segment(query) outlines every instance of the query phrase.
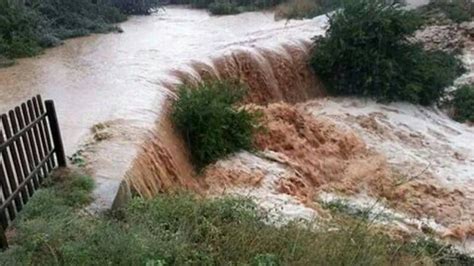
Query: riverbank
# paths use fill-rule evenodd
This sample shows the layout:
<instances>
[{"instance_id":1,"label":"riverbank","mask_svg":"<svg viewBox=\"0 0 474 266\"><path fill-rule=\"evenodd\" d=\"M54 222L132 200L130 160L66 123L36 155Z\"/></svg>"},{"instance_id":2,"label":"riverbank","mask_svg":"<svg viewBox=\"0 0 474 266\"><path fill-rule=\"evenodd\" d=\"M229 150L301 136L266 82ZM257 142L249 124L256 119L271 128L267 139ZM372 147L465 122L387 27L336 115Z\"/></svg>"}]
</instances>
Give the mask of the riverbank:
<instances>
[{"instance_id":1,"label":"riverbank","mask_svg":"<svg viewBox=\"0 0 474 266\"><path fill-rule=\"evenodd\" d=\"M33 5L29 2L11 1L0 1L0 15L2 22L0 25L0 56L12 59L37 55L45 48L57 46L65 39L97 33L102 33L121 30L115 24L126 20L126 16L118 9L107 2L102 1L94 2L86 0L78 1L42 1Z\"/></svg>"},{"instance_id":2,"label":"riverbank","mask_svg":"<svg viewBox=\"0 0 474 266\"><path fill-rule=\"evenodd\" d=\"M232 197L204 199L194 194L182 193L160 195L151 200L136 198L120 210L99 216L95 216L81 210L90 200L90 194L93 184L90 178L76 171L64 171L55 174L28 204L7 233L10 241L10 248L0 254L0 265L181 265L185 264L202 265L354 265L404 265L408 263L427 265L446 262L453 263L473 263L470 258L458 253L450 247L442 246L429 239L393 238L390 232L376 225L362 215L352 216L339 212L335 205L327 205L328 210L332 210L332 218L318 221L297 221L281 226L276 225L270 213L261 210L251 199L243 197Z\"/></svg>"},{"instance_id":3,"label":"riverbank","mask_svg":"<svg viewBox=\"0 0 474 266\"><path fill-rule=\"evenodd\" d=\"M72 1L43 1L34 5L28 2L24 4L13 1L0 1L0 16L4 23L0 24L0 67L7 67L13 65L16 58L31 57L39 54L45 49L61 45L65 39L89 35L94 33L123 32L117 24L126 20L128 15L148 15L156 11L166 12L159 1L152 0L144 1L133 1L121 0L92 2L88 0ZM230 2L222 2L211 0L198 2L191 1L173 1L169 4L177 4L187 7L206 10L214 15L226 15L272 8L283 1L279 0L262 3L258 1ZM172 9L174 6L166 6Z\"/></svg>"}]
</instances>

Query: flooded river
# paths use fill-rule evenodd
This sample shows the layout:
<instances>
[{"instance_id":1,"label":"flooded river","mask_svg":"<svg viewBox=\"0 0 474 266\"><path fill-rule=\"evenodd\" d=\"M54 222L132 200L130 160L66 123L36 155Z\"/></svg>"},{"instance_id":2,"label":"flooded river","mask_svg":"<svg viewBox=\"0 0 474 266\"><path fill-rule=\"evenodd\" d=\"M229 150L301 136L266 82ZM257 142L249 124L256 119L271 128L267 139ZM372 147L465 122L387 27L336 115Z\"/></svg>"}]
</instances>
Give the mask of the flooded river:
<instances>
[{"instance_id":1,"label":"flooded river","mask_svg":"<svg viewBox=\"0 0 474 266\"><path fill-rule=\"evenodd\" d=\"M43 98L55 100L67 153L71 155L83 145L90 136L92 127L97 124L109 121L120 128L122 139L110 142L91 161L100 161L95 168L98 175L105 178L120 179L134 154L133 146L140 141L138 132L144 132L150 128L158 115L166 90L159 84L168 77L170 70L181 68L193 60L202 60L238 48L255 47L270 47L299 40L308 40L316 34L322 34L325 17L301 21L281 21L275 22L273 13L254 12L231 16L217 17L209 16L206 11L188 9L177 7L170 7L150 16L131 17L128 21L120 25L125 32L121 34L94 35L66 41L62 46L46 50L44 54L33 58L22 59L13 67L0 69L0 113L7 111L22 101L36 94L41 94Z\"/></svg>"},{"instance_id":2,"label":"flooded river","mask_svg":"<svg viewBox=\"0 0 474 266\"><path fill-rule=\"evenodd\" d=\"M185 69L193 60L205 61L237 49L270 48L301 41L309 41L313 36L324 34L327 19L324 15L311 20L293 21L275 21L273 12L253 12L230 16L215 17L202 10L196 10L179 7L169 7L150 16L131 17L128 21L120 25L124 32L120 34L103 34L67 40L64 45L48 50L40 56L20 60L12 67L0 69L0 113L4 113L21 102L37 94L41 94L43 98L55 100L67 155L71 155L80 149L87 149L88 156L86 160L94 171L99 188L96 195L113 197L119 182L135 155L137 144L141 144L145 133L151 129L159 114L167 92L162 83L171 77L170 72L174 69ZM100 132L100 143L93 140L92 128L98 124L105 125L107 132Z\"/></svg>"}]
</instances>

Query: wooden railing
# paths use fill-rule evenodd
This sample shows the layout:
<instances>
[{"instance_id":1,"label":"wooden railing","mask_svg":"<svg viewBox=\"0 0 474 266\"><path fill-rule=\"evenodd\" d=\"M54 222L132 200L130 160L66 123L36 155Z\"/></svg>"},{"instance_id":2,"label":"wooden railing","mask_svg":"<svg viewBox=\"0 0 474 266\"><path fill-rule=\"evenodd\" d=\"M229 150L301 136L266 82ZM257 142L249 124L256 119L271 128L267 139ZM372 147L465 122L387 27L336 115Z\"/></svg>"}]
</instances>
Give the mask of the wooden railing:
<instances>
[{"instance_id":1,"label":"wooden railing","mask_svg":"<svg viewBox=\"0 0 474 266\"><path fill-rule=\"evenodd\" d=\"M0 246L3 250L9 246L4 232L42 183L55 168L66 166L66 160L53 100L48 100L43 103L41 96L38 95L0 116L0 222Z\"/></svg>"}]
</instances>

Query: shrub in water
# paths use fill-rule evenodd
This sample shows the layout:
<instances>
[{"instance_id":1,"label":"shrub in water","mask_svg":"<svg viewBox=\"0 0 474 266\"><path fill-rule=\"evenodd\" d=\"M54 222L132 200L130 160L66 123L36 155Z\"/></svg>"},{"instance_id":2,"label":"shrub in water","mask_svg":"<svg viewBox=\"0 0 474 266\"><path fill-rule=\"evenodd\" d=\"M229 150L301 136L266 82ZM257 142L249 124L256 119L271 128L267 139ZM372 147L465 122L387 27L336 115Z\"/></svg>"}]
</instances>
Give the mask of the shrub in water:
<instances>
[{"instance_id":1,"label":"shrub in water","mask_svg":"<svg viewBox=\"0 0 474 266\"><path fill-rule=\"evenodd\" d=\"M314 50L311 61L312 66L325 83L330 92L335 94L367 96L386 101L402 100L427 105L437 101L443 93L445 87L451 85L453 81L462 71L462 63L452 55L441 52L426 52L419 45L408 42L408 38L420 25L421 19L413 12L402 9L395 5L386 5L383 1L371 0L354 0L344 2L344 9L337 12L330 17L327 36L316 40L317 46Z\"/></svg>"},{"instance_id":2,"label":"shrub in water","mask_svg":"<svg viewBox=\"0 0 474 266\"><path fill-rule=\"evenodd\" d=\"M244 97L244 91L243 86L239 82L205 81L196 86L186 85L182 85L179 89L178 98L173 106L172 117L174 123L185 139L188 145L195 163L199 169L200 168L224 156L242 149L252 149L252 136L255 131L257 122L256 114L250 112L244 109L238 109L234 105Z\"/></svg>"},{"instance_id":3,"label":"shrub in water","mask_svg":"<svg viewBox=\"0 0 474 266\"><path fill-rule=\"evenodd\" d=\"M463 122L469 121L470 122L474 122L474 85L465 85L454 91L453 96L451 103L453 110L453 118L458 121Z\"/></svg>"}]
</instances>

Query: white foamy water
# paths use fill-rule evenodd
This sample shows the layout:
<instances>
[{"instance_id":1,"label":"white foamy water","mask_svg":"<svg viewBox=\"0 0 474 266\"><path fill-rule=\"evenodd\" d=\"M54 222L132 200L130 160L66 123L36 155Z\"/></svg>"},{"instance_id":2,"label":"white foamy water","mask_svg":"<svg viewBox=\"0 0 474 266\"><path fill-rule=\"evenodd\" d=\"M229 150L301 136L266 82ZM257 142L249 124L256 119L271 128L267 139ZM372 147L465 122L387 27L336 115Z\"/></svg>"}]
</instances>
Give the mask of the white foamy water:
<instances>
[{"instance_id":1,"label":"white foamy water","mask_svg":"<svg viewBox=\"0 0 474 266\"><path fill-rule=\"evenodd\" d=\"M369 147L386 156L389 163L399 171L409 177L424 174L430 174L446 187L454 188L462 188L474 194L474 128L453 120L439 110L405 103L380 104L370 100L348 98L329 98L308 103L306 107L315 116L324 115L329 117L340 125L356 131L364 140Z\"/></svg>"},{"instance_id":2,"label":"white foamy water","mask_svg":"<svg viewBox=\"0 0 474 266\"><path fill-rule=\"evenodd\" d=\"M212 194L217 194L222 193L226 195L235 195L253 200L264 210L268 213L274 224L279 225L301 219L311 221L317 217L316 211L306 206L299 200L289 195L282 193L277 190L279 182L291 176L292 170L285 166L279 163L270 161L248 152L241 152L229 158L218 162L217 165L219 167L242 171L254 176L257 172L263 174L263 178L257 186L247 185L236 186L227 188L221 188L220 192L215 192Z\"/></svg>"}]
</instances>

